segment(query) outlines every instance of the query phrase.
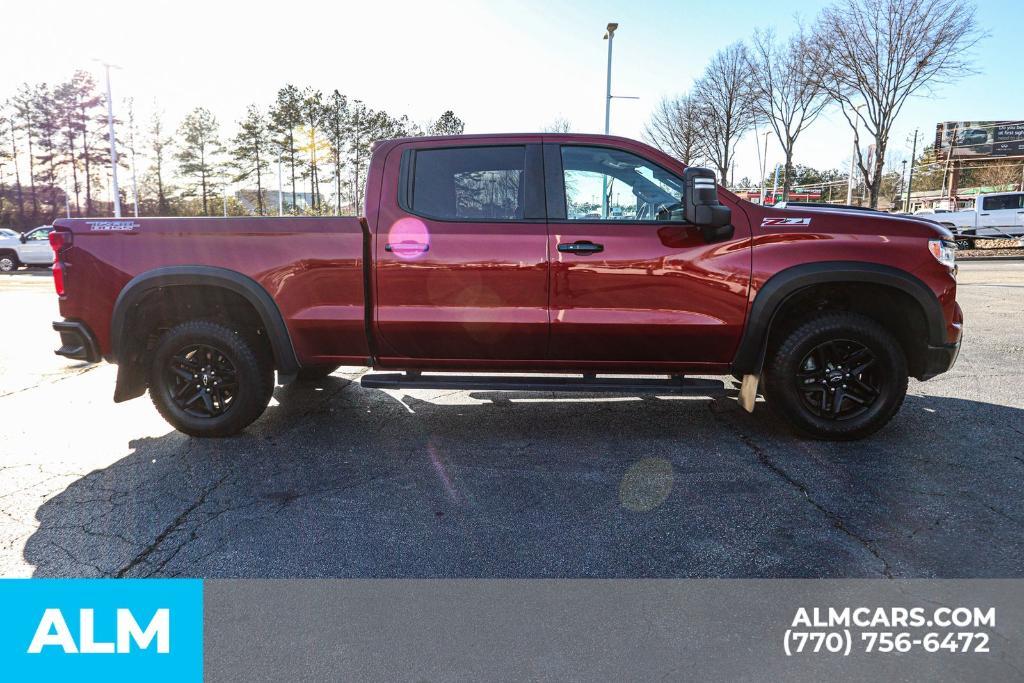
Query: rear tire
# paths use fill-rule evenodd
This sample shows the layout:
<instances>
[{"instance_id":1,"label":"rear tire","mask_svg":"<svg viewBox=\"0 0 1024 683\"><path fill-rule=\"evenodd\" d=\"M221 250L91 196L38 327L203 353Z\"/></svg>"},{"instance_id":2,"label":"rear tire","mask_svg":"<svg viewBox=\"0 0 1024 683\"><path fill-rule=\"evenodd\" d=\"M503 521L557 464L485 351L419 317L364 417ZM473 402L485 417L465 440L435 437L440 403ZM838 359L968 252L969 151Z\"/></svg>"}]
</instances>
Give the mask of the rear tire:
<instances>
[{"instance_id":1,"label":"rear tire","mask_svg":"<svg viewBox=\"0 0 1024 683\"><path fill-rule=\"evenodd\" d=\"M268 405L274 386L273 367L267 356L250 340L226 326L205 320L196 320L180 324L167 331L159 340L153 355L149 373L150 396L159 413L177 430L195 437L222 437L237 434L259 417Z\"/></svg>"},{"instance_id":2,"label":"rear tire","mask_svg":"<svg viewBox=\"0 0 1024 683\"><path fill-rule=\"evenodd\" d=\"M899 342L892 334L872 319L855 313L837 312L823 314L804 322L788 333L770 356L765 372L765 393L769 407L799 431L814 438L826 440L853 440L867 437L885 426L901 407L906 394L908 378L906 358Z\"/></svg>"}]
</instances>

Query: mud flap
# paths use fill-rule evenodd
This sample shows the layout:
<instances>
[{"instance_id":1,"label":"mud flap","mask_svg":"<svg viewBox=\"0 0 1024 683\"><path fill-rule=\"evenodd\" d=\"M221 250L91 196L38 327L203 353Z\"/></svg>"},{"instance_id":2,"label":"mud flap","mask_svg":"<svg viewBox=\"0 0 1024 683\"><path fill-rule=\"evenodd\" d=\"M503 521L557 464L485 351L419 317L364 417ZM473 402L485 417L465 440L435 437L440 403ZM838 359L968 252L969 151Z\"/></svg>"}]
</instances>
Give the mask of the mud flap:
<instances>
[{"instance_id":1,"label":"mud flap","mask_svg":"<svg viewBox=\"0 0 1024 683\"><path fill-rule=\"evenodd\" d=\"M756 399L759 382L759 375L748 374L743 376L742 382L738 398L741 407L749 413L753 412Z\"/></svg>"}]
</instances>

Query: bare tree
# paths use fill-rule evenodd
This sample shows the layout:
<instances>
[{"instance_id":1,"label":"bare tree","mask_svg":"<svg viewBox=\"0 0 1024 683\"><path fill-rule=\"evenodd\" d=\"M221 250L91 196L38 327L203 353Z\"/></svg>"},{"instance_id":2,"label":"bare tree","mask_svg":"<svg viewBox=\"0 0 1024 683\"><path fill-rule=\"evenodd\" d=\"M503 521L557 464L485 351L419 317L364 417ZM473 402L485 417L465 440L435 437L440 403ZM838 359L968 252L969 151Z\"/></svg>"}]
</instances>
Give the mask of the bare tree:
<instances>
[{"instance_id":1,"label":"bare tree","mask_svg":"<svg viewBox=\"0 0 1024 683\"><path fill-rule=\"evenodd\" d=\"M854 133L856 162L867 184L870 207L877 207L888 141L893 125L905 102L911 95L929 92L934 86L952 81L972 71L968 52L984 35L977 26L975 5L959 0L841 0L820 14L813 41L817 48L812 55L821 86L838 106ZM873 139L875 150L870 164L865 158L860 143L860 129Z\"/></svg>"},{"instance_id":2,"label":"bare tree","mask_svg":"<svg viewBox=\"0 0 1024 683\"><path fill-rule=\"evenodd\" d=\"M750 98L747 49L740 41L717 52L712 58L702 77L697 81L692 94L699 110L707 158L717 167L720 181L725 185L738 140L753 126L754 119Z\"/></svg>"},{"instance_id":3,"label":"bare tree","mask_svg":"<svg viewBox=\"0 0 1024 683\"><path fill-rule=\"evenodd\" d=\"M768 122L777 137L784 154L784 172L782 200L787 202L793 182L793 150L800 133L812 124L828 102L821 81L813 71L816 63L810 59L811 45L803 27L799 28L786 42L778 41L771 30L755 32L751 52L749 56L751 104L757 119Z\"/></svg>"},{"instance_id":4,"label":"bare tree","mask_svg":"<svg viewBox=\"0 0 1024 683\"><path fill-rule=\"evenodd\" d=\"M694 98L688 95L684 95L673 98L663 98L652 114L644 129L645 140L678 159L684 164L689 165L696 163L705 156L703 146L704 139L699 107Z\"/></svg>"},{"instance_id":5,"label":"bare tree","mask_svg":"<svg viewBox=\"0 0 1024 683\"><path fill-rule=\"evenodd\" d=\"M572 125L570 121L563 117L557 117L556 119L542 129L542 132L551 133L561 133L566 134L572 132Z\"/></svg>"}]
</instances>

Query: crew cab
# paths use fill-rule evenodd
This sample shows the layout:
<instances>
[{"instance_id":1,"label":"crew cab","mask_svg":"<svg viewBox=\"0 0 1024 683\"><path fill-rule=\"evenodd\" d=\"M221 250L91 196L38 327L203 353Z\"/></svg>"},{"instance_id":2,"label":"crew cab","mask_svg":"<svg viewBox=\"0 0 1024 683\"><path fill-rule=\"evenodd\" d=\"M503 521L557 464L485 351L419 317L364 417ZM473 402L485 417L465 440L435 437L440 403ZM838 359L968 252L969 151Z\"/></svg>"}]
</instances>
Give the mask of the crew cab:
<instances>
[{"instance_id":1,"label":"crew cab","mask_svg":"<svg viewBox=\"0 0 1024 683\"><path fill-rule=\"evenodd\" d=\"M929 222L871 212L807 208L777 209L750 204L717 185L713 171L685 166L659 150L629 139L598 135L526 134L410 138L379 142L371 155L363 217L60 219L50 240L57 255L54 274L63 320L53 324L62 338L61 356L118 364L114 401L126 401L146 393L172 426L192 436L225 436L238 432L261 416L276 384L327 375L340 365L370 366L362 386L380 388L469 388L736 396L751 411L758 395L799 431L815 438L854 439L874 433L897 413L911 377L925 380L949 369L957 358L963 318L956 300L955 252L949 231Z\"/></svg>"},{"instance_id":2,"label":"crew cab","mask_svg":"<svg viewBox=\"0 0 1024 683\"><path fill-rule=\"evenodd\" d=\"M1017 237L1024 236L1024 192L1002 192L977 195L974 208L936 214L933 220L949 228L955 233L958 248L973 248L976 236L1001 237L1013 236Z\"/></svg>"},{"instance_id":3,"label":"crew cab","mask_svg":"<svg viewBox=\"0 0 1024 683\"><path fill-rule=\"evenodd\" d=\"M19 235L0 235L0 272L12 272L22 265L35 266L49 266L53 263L54 255L48 241L49 234L53 231L53 227L48 225L39 227Z\"/></svg>"}]
</instances>

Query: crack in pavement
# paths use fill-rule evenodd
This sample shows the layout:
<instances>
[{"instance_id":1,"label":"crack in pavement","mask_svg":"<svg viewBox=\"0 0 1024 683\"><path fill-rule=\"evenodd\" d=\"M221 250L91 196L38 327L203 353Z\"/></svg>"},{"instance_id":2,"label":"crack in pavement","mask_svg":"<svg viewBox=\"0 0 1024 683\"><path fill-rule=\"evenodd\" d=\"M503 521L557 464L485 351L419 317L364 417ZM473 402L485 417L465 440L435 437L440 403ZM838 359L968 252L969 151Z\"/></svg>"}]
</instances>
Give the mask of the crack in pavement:
<instances>
[{"instance_id":1,"label":"crack in pavement","mask_svg":"<svg viewBox=\"0 0 1024 683\"><path fill-rule=\"evenodd\" d=\"M203 491L197 499L181 513L155 537L153 541L131 560L112 575L118 578L123 578L126 574L137 566L146 561L148 557L158 549L162 542L178 529L186 520L191 513L203 505L209 496L227 480L231 473L224 475L212 485Z\"/></svg>"},{"instance_id":2,"label":"crack in pavement","mask_svg":"<svg viewBox=\"0 0 1024 683\"><path fill-rule=\"evenodd\" d=\"M100 362L80 369L76 371L64 371L59 377L47 381L47 377L53 375L46 375L40 378L40 380L33 384L1 394L0 398L4 398L35 389L41 388L45 385L50 385L85 374L101 366Z\"/></svg>"},{"instance_id":3,"label":"crack in pavement","mask_svg":"<svg viewBox=\"0 0 1024 683\"><path fill-rule=\"evenodd\" d=\"M878 549L873 540L862 536L850 528L841 516L827 508L813 497L808 486L791 475L768 456L767 452L748 435L738 430L733 423L732 428L741 442L753 452L759 463L801 493L805 499L817 510L831 520L834 527L862 546L873 556L882 563L882 575L886 578L890 579L894 578L890 564ZM716 420L721 424L727 424L721 418L715 407L716 402L712 402L709 406L710 411Z\"/></svg>"}]
</instances>

